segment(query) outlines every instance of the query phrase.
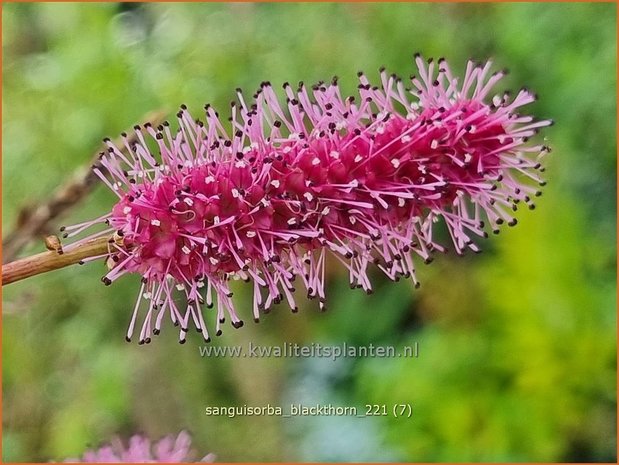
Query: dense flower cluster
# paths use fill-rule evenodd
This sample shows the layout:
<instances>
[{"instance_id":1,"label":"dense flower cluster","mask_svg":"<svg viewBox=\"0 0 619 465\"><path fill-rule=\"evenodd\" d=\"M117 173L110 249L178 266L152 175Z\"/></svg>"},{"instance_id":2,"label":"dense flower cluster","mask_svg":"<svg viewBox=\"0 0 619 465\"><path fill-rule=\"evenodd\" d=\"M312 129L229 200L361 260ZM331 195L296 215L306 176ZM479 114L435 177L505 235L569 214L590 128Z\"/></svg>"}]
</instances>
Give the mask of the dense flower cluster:
<instances>
[{"instance_id":1,"label":"dense flower cluster","mask_svg":"<svg viewBox=\"0 0 619 465\"><path fill-rule=\"evenodd\" d=\"M126 448L120 439L116 438L109 444L94 450L87 450L82 457L77 459L70 459L64 462L99 463L185 463L191 459L191 439L189 434L183 430L177 437L167 436L155 443L140 435L134 435L130 439ZM201 462L212 462L215 457L211 454L201 458Z\"/></svg>"},{"instance_id":2,"label":"dense flower cluster","mask_svg":"<svg viewBox=\"0 0 619 465\"><path fill-rule=\"evenodd\" d=\"M434 252L446 250L435 238L435 224L442 219L457 253L479 250L472 237L486 236L485 227L497 232L501 223L516 224L512 212L521 201L533 208L532 197L539 195L541 159L549 150L546 146L529 144L529 137L551 122L519 114L517 109L534 101L536 96L524 88L514 95L489 93L505 72L490 73L491 65L468 62L463 80L456 79L445 59L426 61L416 55L418 75L411 77L411 89L400 78L380 70L381 86L374 86L359 72L358 96L343 98L336 79L307 88L302 82L297 90L284 83L285 106L269 83L264 81L250 103L238 88L238 101L231 104L230 130L225 128L216 111L207 104L205 121L195 120L183 104L178 115L179 131L172 132L168 122L156 128L148 124L135 127L138 144L126 143L125 153L109 141L96 172L119 199L111 212L96 220L67 228L67 235L75 235L96 223L104 222L110 226L96 235L117 234L107 256L110 270L102 280L108 285L126 273L140 273L144 278L126 337L133 335L141 305L145 307L138 341L149 342L151 333L158 334L165 314L180 327L180 339L183 343L191 323L210 341L201 306L217 307L216 335L227 316L235 328L243 324L233 305L230 279L240 279L253 283L253 319L283 300L296 312L295 287L304 287L309 298L318 298L321 310L325 304L325 254L330 251L349 271L351 286L373 291L367 271L372 263L393 280L410 277L416 286L415 257L429 263ZM181 308L173 297L176 291L186 295L187 307Z\"/></svg>"}]
</instances>

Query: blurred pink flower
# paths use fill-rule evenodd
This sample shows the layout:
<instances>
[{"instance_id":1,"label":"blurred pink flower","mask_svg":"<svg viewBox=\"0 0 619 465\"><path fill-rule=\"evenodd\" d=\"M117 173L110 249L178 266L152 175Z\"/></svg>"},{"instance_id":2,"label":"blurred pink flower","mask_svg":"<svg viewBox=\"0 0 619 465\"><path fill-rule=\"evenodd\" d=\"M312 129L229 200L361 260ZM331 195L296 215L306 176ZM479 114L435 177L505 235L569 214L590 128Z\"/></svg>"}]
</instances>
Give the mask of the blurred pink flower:
<instances>
[{"instance_id":1,"label":"blurred pink flower","mask_svg":"<svg viewBox=\"0 0 619 465\"><path fill-rule=\"evenodd\" d=\"M95 220L66 228L68 237L79 233L94 224L104 222L110 227L86 239L115 232L124 240L124 248L112 243L107 257L110 270L101 280L108 285L126 273L140 273L143 279L126 338L131 339L142 304L145 312L139 332L139 343L150 342L151 333L158 334L166 313L180 329L180 343L184 342L190 323L210 342L200 306L217 306L216 335L227 317L237 329L244 323L236 313L229 284L234 278L253 283L253 314L255 321L274 304L285 300L293 311L297 310L294 293L299 284L324 309L326 251L331 252L349 271L350 285L372 293L368 270L373 263L391 279L410 278L418 286L415 268L417 257L429 264L434 252L447 250L435 237L435 224L442 219L456 253L479 250L472 237L486 237L485 227L497 232L500 224L516 225L512 212L522 202L533 208L532 198L541 194L540 161L550 149L527 142L539 129L552 123L516 113L519 108L534 101L536 96L524 88L514 95L489 93L505 72L490 74L491 62L479 66L469 61L462 81L455 78L445 59L424 61L417 55L418 76L412 76L409 90L401 79L380 70L381 86L372 86L363 73L359 73L358 97L342 97L335 77L330 84L320 82L309 89L301 82L297 91L285 83L286 105L282 106L270 83L264 81L249 104L239 89L237 102L231 102L231 133L225 129L216 111L207 104L205 122L193 119L184 104L177 115L179 130L174 134L167 123L154 129L150 124L134 127L139 143L126 145L128 156L106 139L108 147L95 171L119 199L111 212ZM186 295L187 305L183 310L172 296L177 292Z\"/></svg>"},{"instance_id":2,"label":"blurred pink flower","mask_svg":"<svg viewBox=\"0 0 619 465\"><path fill-rule=\"evenodd\" d=\"M64 462L107 463L187 463L191 458L190 454L191 438L187 432L183 431L177 437L167 436L153 444L150 440L140 435L134 435L129 440L128 446L126 448L119 438L114 438L109 445L105 445L96 450L87 450L82 457L77 459L69 459ZM214 454L209 454L202 458L200 462L213 462Z\"/></svg>"}]
</instances>

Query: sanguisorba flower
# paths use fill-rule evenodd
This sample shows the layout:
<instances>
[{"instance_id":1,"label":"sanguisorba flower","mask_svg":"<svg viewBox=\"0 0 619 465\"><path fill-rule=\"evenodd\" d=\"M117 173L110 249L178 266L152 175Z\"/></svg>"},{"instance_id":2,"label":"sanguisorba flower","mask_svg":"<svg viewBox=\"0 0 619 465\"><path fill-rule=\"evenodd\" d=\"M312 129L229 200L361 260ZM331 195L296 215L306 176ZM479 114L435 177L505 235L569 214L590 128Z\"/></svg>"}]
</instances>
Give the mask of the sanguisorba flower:
<instances>
[{"instance_id":1,"label":"sanguisorba flower","mask_svg":"<svg viewBox=\"0 0 619 465\"><path fill-rule=\"evenodd\" d=\"M68 460L64 462L105 463L185 463L192 459L190 435L183 430L177 437L167 436L154 443L144 436L135 435L130 438L126 447L119 438L114 438L111 443L94 450L87 450L82 457ZM213 462L214 457L211 453L202 458L200 462Z\"/></svg>"},{"instance_id":2,"label":"sanguisorba flower","mask_svg":"<svg viewBox=\"0 0 619 465\"><path fill-rule=\"evenodd\" d=\"M516 224L512 212L521 201L533 208L532 198L541 194L540 161L549 150L546 146L528 143L529 137L552 122L517 113L519 108L534 101L536 96L524 88L514 95L489 93L506 72L490 73L491 64L468 63L462 81L455 78L445 59L424 61L417 55L418 76L411 76L411 89L397 76L380 71L381 86L372 86L364 74L359 72L358 96L342 97L336 79L307 88L302 82L296 91L286 82L284 106L269 82L263 82L250 103L237 88L238 102L231 102L230 130L225 128L216 111L207 104L205 121L194 120L184 105L177 114L179 129L172 133L169 124L134 126L138 143L129 143L124 133L127 155L107 139L108 151L102 154L96 172L119 199L111 212L95 220L68 228L67 235L74 235L96 223L104 222L110 227L94 236L115 232L123 246L113 243L107 256L110 270L102 279L108 285L126 273L141 273L142 284L126 337L132 337L141 307L144 314L139 331L139 342L150 342L151 333L158 334L166 313L180 329L180 343L184 342L189 326L193 324L208 342L210 338L200 306L217 307L216 335L227 317L237 329L243 322L234 309L229 283L233 278L253 282L253 319L283 300L296 312L294 289L303 285L309 298L318 298L321 310L325 304L325 255L328 250L349 270L350 286L372 291L367 269L375 264L392 280L411 277L416 286L415 257L429 263L434 252L446 250L434 237L435 225L442 218L456 253L479 250L472 237L487 236L486 228L497 232L501 223ZM174 293L185 294L187 305L179 308Z\"/></svg>"}]
</instances>

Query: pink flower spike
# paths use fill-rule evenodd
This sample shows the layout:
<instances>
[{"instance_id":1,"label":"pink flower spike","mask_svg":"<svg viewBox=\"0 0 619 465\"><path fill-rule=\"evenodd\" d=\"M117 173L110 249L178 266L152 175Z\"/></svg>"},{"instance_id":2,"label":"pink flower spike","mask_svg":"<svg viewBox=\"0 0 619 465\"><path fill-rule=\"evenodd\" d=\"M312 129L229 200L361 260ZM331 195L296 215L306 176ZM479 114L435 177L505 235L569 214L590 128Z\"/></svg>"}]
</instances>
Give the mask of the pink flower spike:
<instances>
[{"instance_id":1,"label":"pink flower spike","mask_svg":"<svg viewBox=\"0 0 619 465\"><path fill-rule=\"evenodd\" d=\"M359 96L342 98L336 79L296 90L284 83L285 105L268 82L263 82L250 103L238 89L238 102L232 102L229 132L224 128L216 111L207 104L205 121L195 120L183 104L177 115L179 130L173 133L167 122L156 128L148 124L135 127L138 143L126 147L128 156L106 139L108 147L95 171L119 199L111 212L98 220L110 226L99 234L118 234L124 246L113 245L107 260L111 270L101 279L108 285L126 273L141 273L142 284L127 333L127 341L137 332L140 343L149 343L151 334L158 334L166 315L179 327L181 344L192 325L210 342L201 307L217 307L216 336L227 317L236 329L244 324L236 312L229 284L234 278L253 283L253 314L255 321L273 305L284 301L297 312L295 287L304 286L308 298L318 298L320 310L325 308L325 252L331 252L349 271L351 287L373 292L367 271L373 263L391 279L410 278L418 286L414 263L419 259L429 264L434 253L448 250L434 238L435 224L442 219L458 255L468 249L479 253L474 236L487 237L486 228L498 233L500 224L516 225L513 213L521 202L534 209L533 197L541 195L541 160L550 150L547 146L530 144L528 139L552 122L518 114L519 108L534 101L536 96L524 88L514 95L489 93L505 72L490 73L490 61L483 66L468 62L463 80L454 77L445 59L424 61L417 55L418 76L411 76L411 89L399 78L380 70L381 86L372 86L363 73L359 73ZM174 296L177 292L186 296L187 306L180 306ZM83 223L74 228L84 229L95 223Z\"/></svg>"},{"instance_id":2,"label":"pink flower spike","mask_svg":"<svg viewBox=\"0 0 619 465\"><path fill-rule=\"evenodd\" d=\"M182 431L177 437L167 436L155 443L140 435L135 435L130 438L126 448L119 438L114 438L110 444L102 446L98 449L86 451L83 457L76 459L69 459L64 462L99 463L186 463L190 458L191 453L190 449L191 443L190 435L186 431ZM208 454L199 461L204 462L214 462L214 454Z\"/></svg>"}]
</instances>

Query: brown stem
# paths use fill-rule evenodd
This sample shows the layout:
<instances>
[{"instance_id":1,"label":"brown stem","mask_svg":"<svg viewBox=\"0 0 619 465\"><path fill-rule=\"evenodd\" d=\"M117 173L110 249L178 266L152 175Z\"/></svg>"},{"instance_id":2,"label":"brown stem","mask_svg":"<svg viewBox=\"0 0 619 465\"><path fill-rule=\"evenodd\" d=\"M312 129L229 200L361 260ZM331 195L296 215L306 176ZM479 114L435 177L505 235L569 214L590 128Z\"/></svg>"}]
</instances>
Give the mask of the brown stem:
<instances>
[{"instance_id":1,"label":"brown stem","mask_svg":"<svg viewBox=\"0 0 619 465\"><path fill-rule=\"evenodd\" d=\"M11 262L2 266L2 284L3 286L29 277L75 264L86 258L102 255L108 252L110 245L110 237L101 237L90 240L71 249L60 253L62 249L54 251L49 251L38 254Z\"/></svg>"},{"instance_id":2,"label":"brown stem","mask_svg":"<svg viewBox=\"0 0 619 465\"><path fill-rule=\"evenodd\" d=\"M91 165L97 161L101 152L97 151L87 165L81 167L62 185L52 194L35 206L25 207L20 211L16 228L8 233L2 241L2 262L6 263L15 259L23 248L32 240L50 233L53 229L52 224L60 216L67 212L89 194L97 183L98 178L91 169ZM149 121L154 127L162 122L165 116L165 111L157 111L144 116L142 120ZM122 139L115 140L114 144L120 147L121 152L126 153ZM128 144L130 145L138 140L134 133L130 133L128 137Z\"/></svg>"}]
</instances>

